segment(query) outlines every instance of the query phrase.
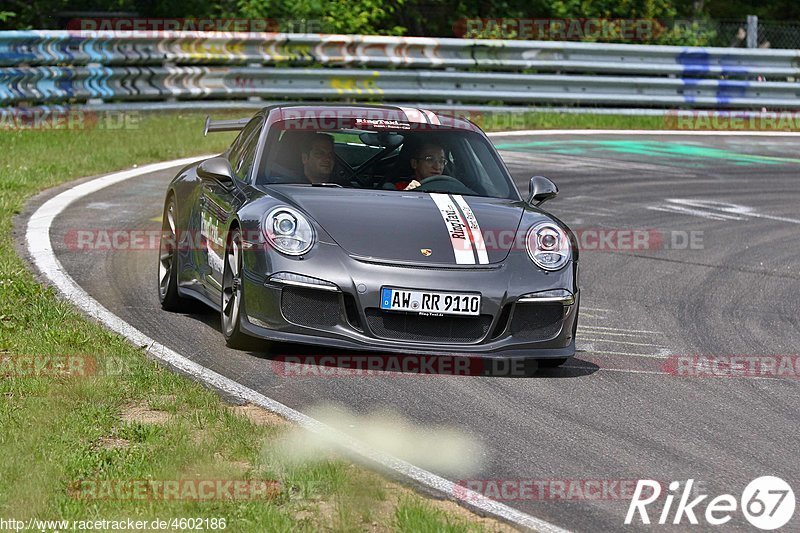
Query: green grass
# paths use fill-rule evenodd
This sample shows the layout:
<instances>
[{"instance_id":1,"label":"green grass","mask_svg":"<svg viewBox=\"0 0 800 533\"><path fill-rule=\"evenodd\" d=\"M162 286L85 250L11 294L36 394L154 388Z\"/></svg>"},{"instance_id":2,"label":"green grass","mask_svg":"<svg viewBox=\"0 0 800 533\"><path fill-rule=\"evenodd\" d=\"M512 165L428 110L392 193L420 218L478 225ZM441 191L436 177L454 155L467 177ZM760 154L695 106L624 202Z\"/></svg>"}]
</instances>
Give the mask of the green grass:
<instances>
[{"instance_id":1,"label":"green grass","mask_svg":"<svg viewBox=\"0 0 800 533\"><path fill-rule=\"evenodd\" d=\"M500 112L478 114L477 119L473 119L480 127L487 131L525 130L530 129L652 129L674 129L674 124L670 124L666 117L652 116L596 115L560 113L552 112L539 112L509 113Z\"/></svg>"},{"instance_id":2,"label":"green grass","mask_svg":"<svg viewBox=\"0 0 800 533\"><path fill-rule=\"evenodd\" d=\"M462 531L481 531L480 527L475 524L470 524L461 519L454 518L441 510L435 508L429 503L416 498L401 499L394 515L394 526L397 531L411 533L454 533Z\"/></svg>"},{"instance_id":3,"label":"green grass","mask_svg":"<svg viewBox=\"0 0 800 533\"><path fill-rule=\"evenodd\" d=\"M397 488L380 476L335 458L297 465L278 455L273 444L289 430L288 424L256 424L224 404L216 394L147 360L140 350L89 320L37 282L14 251L11 232L13 215L19 213L26 199L41 190L76 178L153 162L222 150L231 141L230 133L201 137L203 115L144 116L136 129L117 131L0 131L3 161L0 165L0 430L0 513L4 518L70 519L75 520L132 518L141 519L193 517L226 518L228 531L277 531L360 530L376 522L380 530L427 531L463 531L483 527L433 508L417 495L396 499ZM173 480L177 479L278 480L280 490L263 500L233 500L93 499L76 490L76 482L104 480ZM55 375L34 377L17 375L12 365L23 356L41 356L85 355L119 370L107 375Z\"/></svg>"}]
</instances>

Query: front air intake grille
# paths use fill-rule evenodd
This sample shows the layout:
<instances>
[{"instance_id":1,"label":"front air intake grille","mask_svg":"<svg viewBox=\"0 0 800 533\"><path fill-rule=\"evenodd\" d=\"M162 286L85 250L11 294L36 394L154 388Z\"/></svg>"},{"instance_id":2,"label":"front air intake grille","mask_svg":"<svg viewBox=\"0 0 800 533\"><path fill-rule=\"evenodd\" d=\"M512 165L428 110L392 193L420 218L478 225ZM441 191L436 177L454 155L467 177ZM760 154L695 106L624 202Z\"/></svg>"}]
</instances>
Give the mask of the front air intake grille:
<instances>
[{"instance_id":1,"label":"front air intake grille","mask_svg":"<svg viewBox=\"0 0 800 533\"><path fill-rule=\"evenodd\" d=\"M357 304L353 296L347 293L343 294L344 298L346 316L348 321L353 328L362 333L364 332L361 320L360 318Z\"/></svg>"},{"instance_id":2,"label":"front air intake grille","mask_svg":"<svg viewBox=\"0 0 800 533\"><path fill-rule=\"evenodd\" d=\"M340 297L338 292L334 292L300 287L284 287L281 293L281 310L287 321L303 326L314 327L329 327L339 323L340 311Z\"/></svg>"},{"instance_id":3,"label":"front air intake grille","mask_svg":"<svg viewBox=\"0 0 800 533\"><path fill-rule=\"evenodd\" d=\"M501 336L506 329L508 324L511 310L513 304L509 303L504 305L498 319L494 329L492 333L491 338L493 340Z\"/></svg>"},{"instance_id":4,"label":"front air intake grille","mask_svg":"<svg viewBox=\"0 0 800 533\"><path fill-rule=\"evenodd\" d=\"M511 323L511 332L513 336L523 340L537 341L550 339L556 336L561 329L564 307L559 304L516 304Z\"/></svg>"},{"instance_id":5,"label":"front air intake grille","mask_svg":"<svg viewBox=\"0 0 800 533\"><path fill-rule=\"evenodd\" d=\"M441 317L385 312L375 308L366 308L366 314L368 326L377 337L395 340L438 343L469 343L476 342L484 338L488 332L492 321L491 315L468 316L445 316Z\"/></svg>"}]
</instances>

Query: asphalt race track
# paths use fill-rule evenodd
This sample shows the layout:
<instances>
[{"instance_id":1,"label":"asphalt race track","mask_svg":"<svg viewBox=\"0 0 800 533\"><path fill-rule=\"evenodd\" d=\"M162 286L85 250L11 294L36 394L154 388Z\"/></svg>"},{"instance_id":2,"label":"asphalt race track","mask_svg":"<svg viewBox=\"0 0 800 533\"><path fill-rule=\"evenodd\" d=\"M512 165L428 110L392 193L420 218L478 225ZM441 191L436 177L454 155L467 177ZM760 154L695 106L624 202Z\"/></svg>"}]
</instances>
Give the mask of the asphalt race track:
<instances>
[{"instance_id":1,"label":"asphalt race track","mask_svg":"<svg viewBox=\"0 0 800 533\"><path fill-rule=\"evenodd\" d=\"M361 416L389 410L400 414L410 427L455 428L475 443L470 452L478 468L439 473L452 480L543 480L556 481L657 479L663 482L694 480L709 497L696 508L701 516L709 499L723 493L739 497L750 480L765 475L779 476L800 491L800 423L800 369L774 377L703 377L675 374L675 356L796 356L800 351L800 164L796 137L609 136L493 137L523 192L531 175L547 175L557 183L562 193L545 207L577 230L584 246L581 255L582 298L578 334L579 353L566 367L525 378L404 375L329 378L276 375L271 356L226 349L215 312L176 316L159 309L156 290L157 251L74 250L69 235L76 229L159 229L163 196L172 171L143 176L105 189L73 204L57 219L50 238L67 273L112 312L156 340L203 365L300 411L328 403ZM605 499L576 495L566 499L547 493L507 500L507 504L566 529L585 531L621 530L628 504L611 490ZM634 250L624 233L633 230L646 231L648 246ZM724 530L754 530L738 510ZM800 510L783 530L800 531ZM651 507L650 520L658 521L661 505ZM700 517L699 530L715 529ZM676 530L690 528L685 517Z\"/></svg>"}]
</instances>

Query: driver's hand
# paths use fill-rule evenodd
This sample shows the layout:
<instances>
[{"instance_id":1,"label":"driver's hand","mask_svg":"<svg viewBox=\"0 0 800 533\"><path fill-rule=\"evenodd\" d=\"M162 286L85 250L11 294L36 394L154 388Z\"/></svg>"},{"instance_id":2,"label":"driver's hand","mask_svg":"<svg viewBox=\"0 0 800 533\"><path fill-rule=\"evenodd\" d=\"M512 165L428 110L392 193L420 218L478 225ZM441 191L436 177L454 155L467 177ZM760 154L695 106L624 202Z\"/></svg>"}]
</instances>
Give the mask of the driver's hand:
<instances>
[{"instance_id":1,"label":"driver's hand","mask_svg":"<svg viewBox=\"0 0 800 533\"><path fill-rule=\"evenodd\" d=\"M420 186L421 185L419 181L415 180L412 180L406 187L404 190L411 190L416 188Z\"/></svg>"}]
</instances>

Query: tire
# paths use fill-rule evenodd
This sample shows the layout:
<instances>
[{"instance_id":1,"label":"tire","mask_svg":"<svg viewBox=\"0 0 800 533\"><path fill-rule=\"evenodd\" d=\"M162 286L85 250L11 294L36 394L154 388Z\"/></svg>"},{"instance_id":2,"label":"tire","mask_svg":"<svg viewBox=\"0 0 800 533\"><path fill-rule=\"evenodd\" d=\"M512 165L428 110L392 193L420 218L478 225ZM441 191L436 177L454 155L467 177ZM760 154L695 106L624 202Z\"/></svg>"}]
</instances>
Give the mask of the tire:
<instances>
[{"instance_id":1,"label":"tire","mask_svg":"<svg viewBox=\"0 0 800 533\"><path fill-rule=\"evenodd\" d=\"M177 250L178 246L176 226L177 214L177 209L174 195L170 195L162 219L162 230L159 247L158 281L159 297L162 309L173 312L190 311L194 302L186 298L181 297L178 293L178 275L179 267Z\"/></svg>"},{"instance_id":2,"label":"tire","mask_svg":"<svg viewBox=\"0 0 800 533\"><path fill-rule=\"evenodd\" d=\"M241 315L243 311L243 294L241 276L243 263L241 249L241 231L235 227L230 233L225 253L224 268L222 283L221 314L221 328L228 347L236 349L248 349L254 347L255 339L241 331Z\"/></svg>"}]
</instances>

